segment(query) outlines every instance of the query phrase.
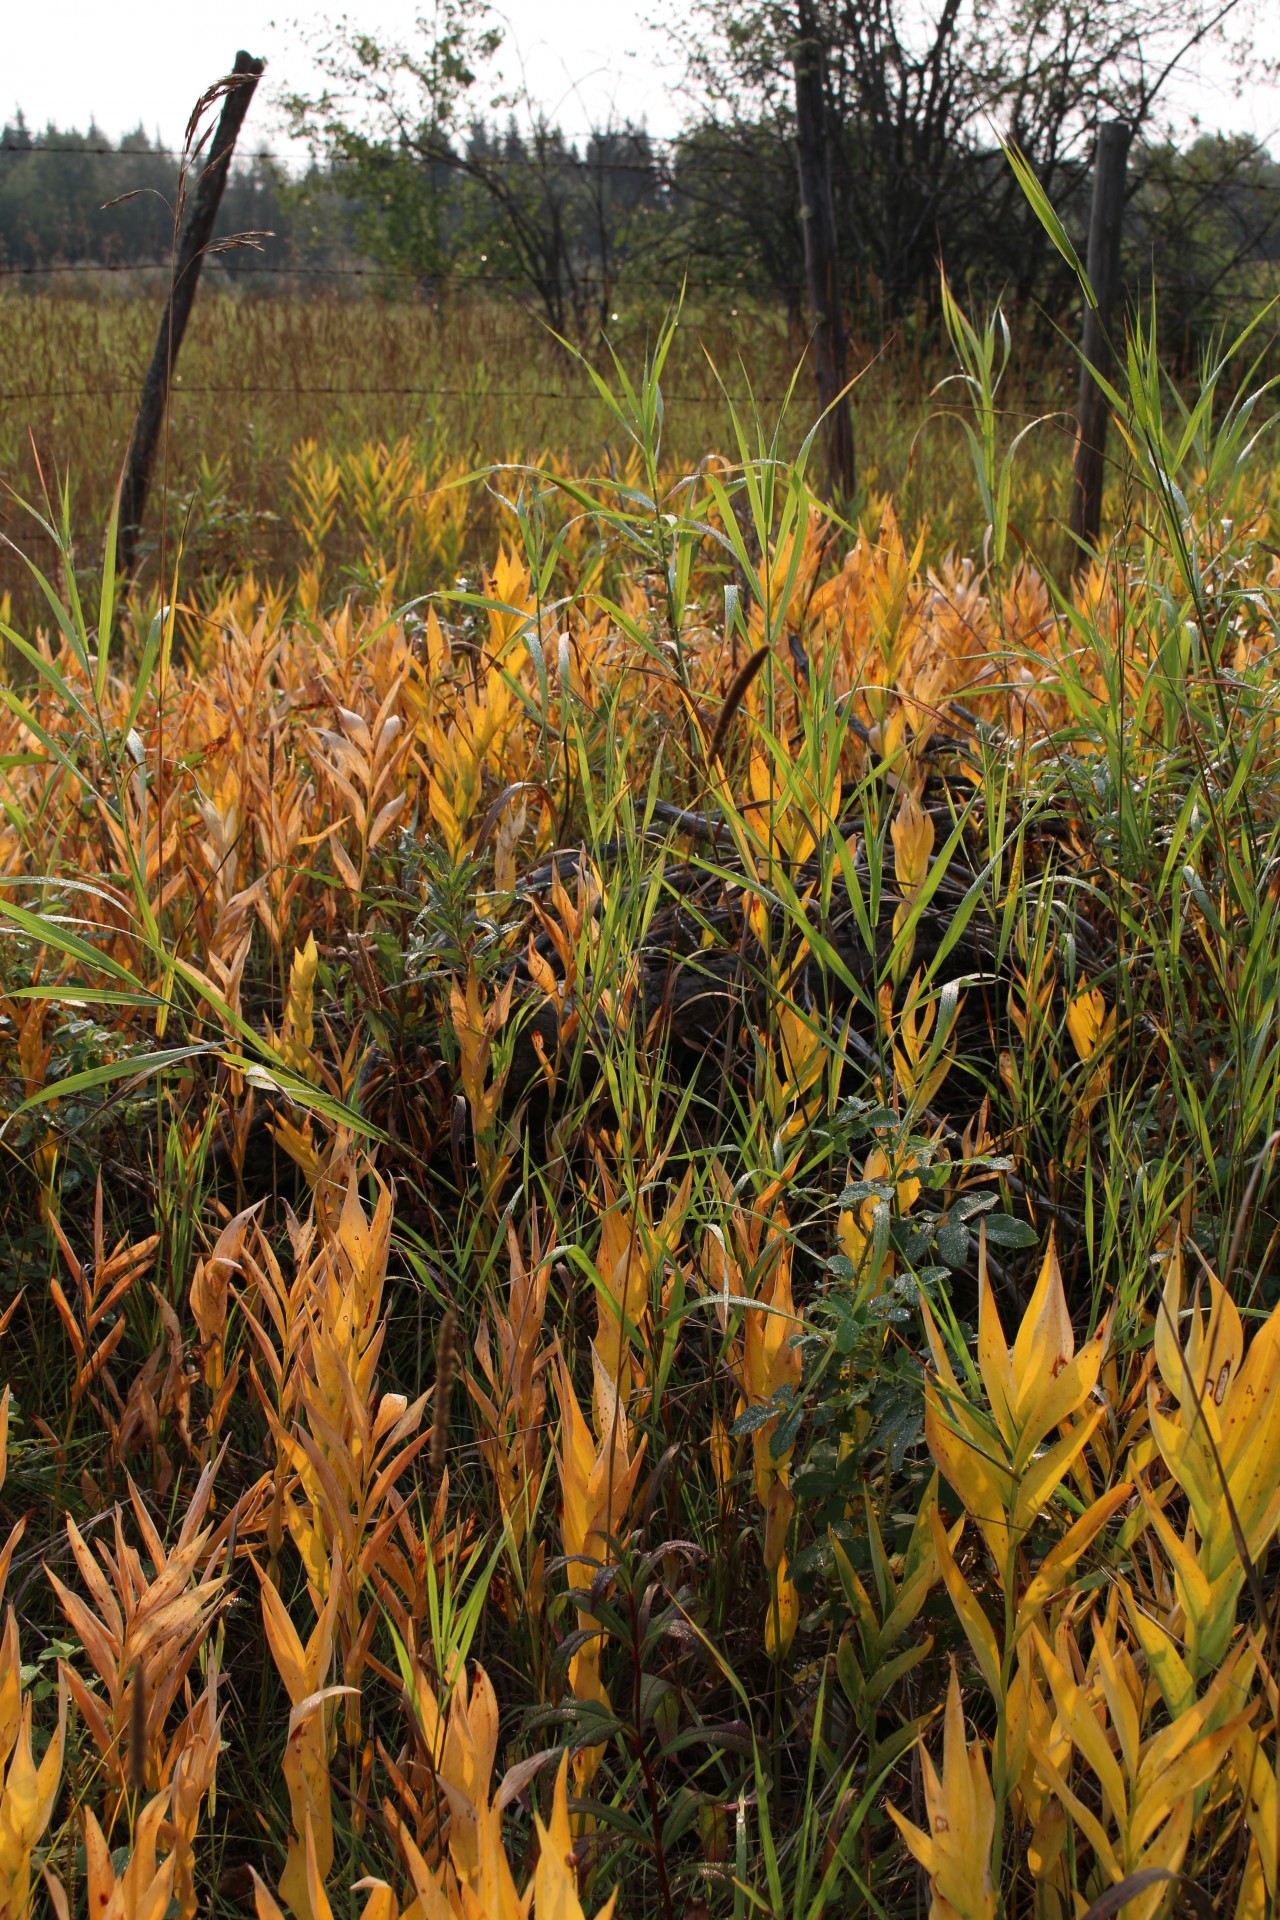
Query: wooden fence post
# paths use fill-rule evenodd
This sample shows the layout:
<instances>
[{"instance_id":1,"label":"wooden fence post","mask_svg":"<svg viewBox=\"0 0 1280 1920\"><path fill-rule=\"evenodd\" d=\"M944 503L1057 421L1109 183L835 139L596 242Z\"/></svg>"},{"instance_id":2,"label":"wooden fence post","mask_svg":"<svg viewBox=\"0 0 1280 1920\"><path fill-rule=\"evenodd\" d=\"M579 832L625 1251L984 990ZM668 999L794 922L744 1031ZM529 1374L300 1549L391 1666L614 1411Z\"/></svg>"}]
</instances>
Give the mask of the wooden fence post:
<instances>
[{"instance_id":1,"label":"wooden fence post","mask_svg":"<svg viewBox=\"0 0 1280 1920\"><path fill-rule=\"evenodd\" d=\"M132 574L152 469L166 410L171 378L193 305L205 252L211 239L235 144L265 62L240 50L236 58L206 163L188 205L177 247L169 295L140 400L122 488L117 554L119 571L125 576Z\"/></svg>"},{"instance_id":2,"label":"wooden fence post","mask_svg":"<svg viewBox=\"0 0 1280 1920\"><path fill-rule=\"evenodd\" d=\"M1078 404L1078 428L1074 451L1070 522L1077 569L1086 561L1087 550L1096 546L1101 522L1105 449L1109 404L1091 369L1107 374L1111 364L1109 338L1118 287L1127 159L1133 129L1125 121L1104 122L1098 134L1086 269L1098 304L1086 310Z\"/></svg>"},{"instance_id":3,"label":"wooden fence post","mask_svg":"<svg viewBox=\"0 0 1280 1920\"><path fill-rule=\"evenodd\" d=\"M853 427L848 397L840 397L847 381L847 345L841 311L835 222L826 121L822 46L811 0L799 0L794 66L800 210L808 305L813 335L818 402L826 417L824 423L828 484L835 500L848 501L853 495L856 477Z\"/></svg>"}]
</instances>

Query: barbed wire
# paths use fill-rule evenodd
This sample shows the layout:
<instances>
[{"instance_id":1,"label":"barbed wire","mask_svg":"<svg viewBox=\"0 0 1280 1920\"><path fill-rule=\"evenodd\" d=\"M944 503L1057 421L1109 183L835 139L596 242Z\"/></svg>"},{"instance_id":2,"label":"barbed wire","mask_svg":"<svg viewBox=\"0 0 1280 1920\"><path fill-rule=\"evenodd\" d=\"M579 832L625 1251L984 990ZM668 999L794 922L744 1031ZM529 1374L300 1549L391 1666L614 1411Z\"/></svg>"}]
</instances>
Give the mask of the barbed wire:
<instances>
[{"instance_id":1,"label":"barbed wire","mask_svg":"<svg viewBox=\"0 0 1280 1920\"><path fill-rule=\"evenodd\" d=\"M297 266L285 263L245 263L228 269L228 277L263 276L325 279L406 279L418 282L425 278L410 268ZM0 263L0 277L18 278L68 274L169 273L173 265L172 261L145 260L116 262L78 261L32 264ZM468 269L463 271L450 270L437 276L441 286L463 283L511 287L523 279L518 273L480 272ZM205 265L216 264L206 260Z\"/></svg>"}]
</instances>

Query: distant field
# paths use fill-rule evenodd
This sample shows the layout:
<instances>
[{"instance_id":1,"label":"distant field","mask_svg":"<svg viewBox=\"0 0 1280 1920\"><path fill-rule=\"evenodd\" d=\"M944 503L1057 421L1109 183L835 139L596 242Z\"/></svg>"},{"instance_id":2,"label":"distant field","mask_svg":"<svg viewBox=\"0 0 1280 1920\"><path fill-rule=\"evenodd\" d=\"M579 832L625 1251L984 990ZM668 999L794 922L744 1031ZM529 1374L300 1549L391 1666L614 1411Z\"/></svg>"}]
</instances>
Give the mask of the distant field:
<instances>
[{"instance_id":1,"label":"distant field","mask_svg":"<svg viewBox=\"0 0 1280 1920\"><path fill-rule=\"evenodd\" d=\"M177 369L166 476L171 538L185 524L187 585L247 569L277 579L294 571L300 554L288 506L288 464L297 445L311 439L337 460L371 445L407 442L415 465L426 473L553 455L577 472L596 473L626 457L615 425L584 371L535 318L508 304L431 306L285 297L254 300L203 291ZM0 478L27 499L39 498L36 453L47 482L70 479L79 541L90 542L105 522L161 310L160 291L130 299L9 297L0 308ZM892 340L884 348L857 347L855 411L863 483L872 502L891 495L908 525L926 524L931 555L980 536L978 503L962 433L938 411L954 404L953 390L932 391L953 367L936 352ZM686 309L665 376L664 468L673 475L694 468L711 451L734 455L733 429L721 384L748 415L752 393L769 428L779 418L805 339L779 312L720 315ZM1060 423L1071 369L1065 348L1054 365L1037 356L1029 378L1010 377L1001 393L1009 435L1041 413L1051 416L1025 450L1020 527L1034 544L1049 539L1065 498L1067 443ZM802 367L781 438L781 451L793 452L813 420L812 380ZM656 305L649 319L621 316L616 345L630 363L641 358L662 317ZM0 531L47 560L45 544L10 496L0 501ZM359 556L358 529L338 523L333 534L338 560ZM487 552L494 524L476 503L471 552ZM11 556L0 558L0 583L27 599L24 575ZM149 534L154 545L159 510L153 505ZM415 591L440 582L410 579Z\"/></svg>"}]
</instances>

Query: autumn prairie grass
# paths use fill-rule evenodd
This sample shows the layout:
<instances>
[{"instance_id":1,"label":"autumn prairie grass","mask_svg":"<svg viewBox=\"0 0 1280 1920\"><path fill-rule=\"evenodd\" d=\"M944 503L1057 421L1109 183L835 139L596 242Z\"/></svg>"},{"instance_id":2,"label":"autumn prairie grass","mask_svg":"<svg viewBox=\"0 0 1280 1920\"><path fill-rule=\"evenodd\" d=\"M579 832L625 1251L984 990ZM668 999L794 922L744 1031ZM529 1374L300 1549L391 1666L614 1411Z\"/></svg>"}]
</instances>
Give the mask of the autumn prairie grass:
<instances>
[{"instance_id":1,"label":"autumn prairie grass","mask_svg":"<svg viewBox=\"0 0 1280 1920\"><path fill-rule=\"evenodd\" d=\"M1107 545L1074 578L1022 550L1040 469L1000 416L1002 332L954 300L953 444L971 464L972 560L935 552L888 500L846 525L813 492L811 438L752 402L721 396L716 441L688 457L663 394L690 362L674 318L633 358L562 364L607 419L613 463L521 459L477 477L395 444L280 438L289 573L179 582L160 612L74 560L70 510L44 530L59 559L39 623L8 620L1 740L6 1264L0 1279L0 1497L12 1522L0 1711L0 1909L272 1916L767 1915L1074 1913L1267 1912L1275 1897L1280 1373L1274 1172L1280 1056L1279 576L1262 494L1270 393L1242 339L1186 398L1138 331L1116 381L1117 468Z\"/></svg>"}]
</instances>

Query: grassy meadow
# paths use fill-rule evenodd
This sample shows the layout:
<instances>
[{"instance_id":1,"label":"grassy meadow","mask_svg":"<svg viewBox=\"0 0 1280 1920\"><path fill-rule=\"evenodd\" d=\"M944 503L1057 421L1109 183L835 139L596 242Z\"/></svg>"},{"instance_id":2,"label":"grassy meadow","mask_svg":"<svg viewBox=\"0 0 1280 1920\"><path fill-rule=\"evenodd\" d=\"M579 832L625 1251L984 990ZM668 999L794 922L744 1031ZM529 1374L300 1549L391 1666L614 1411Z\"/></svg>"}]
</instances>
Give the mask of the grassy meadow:
<instances>
[{"instance_id":1,"label":"grassy meadow","mask_svg":"<svg viewBox=\"0 0 1280 1920\"><path fill-rule=\"evenodd\" d=\"M1067 563L1063 368L950 308L951 356L887 349L856 389L865 496L847 519L823 503L819 459L785 326L758 316L620 322L616 357L578 358L514 312L211 298L197 312L173 408L163 525L135 588L114 579L111 499L155 310L79 297L5 302L3 388L63 396L4 403L6 673L0 684L0 1219L0 1920L29 1914L395 1920L736 1920L932 1914L938 1920L1272 1913L1280 1871L1280 1286L1280 663L1269 392L1251 340L1176 383L1140 332L1118 374L1104 544L1079 570Z\"/></svg>"},{"instance_id":2,"label":"grassy meadow","mask_svg":"<svg viewBox=\"0 0 1280 1920\"><path fill-rule=\"evenodd\" d=\"M295 450L311 441L335 462L358 462L381 446L412 470L413 485L498 464L558 461L574 474L608 472L626 464L632 445L583 369L535 316L511 304L452 299L437 309L376 299L240 298L213 287L202 291L181 356L173 395L164 523L168 551L183 542L183 580L193 597L246 575L286 586L302 561L291 480ZM164 291L157 281L144 298L70 293L0 296L0 470L20 500L36 501L70 481L78 543L94 565L154 341ZM854 345L861 474L872 515L887 497L905 522L926 526L930 559L981 534L980 506L962 433L950 418L952 362L913 324L912 341ZM793 455L811 424L811 376L802 371L795 399L786 403L805 345L802 331L773 309L706 310L687 302L664 376L664 468L676 474L735 447L730 402L782 422L781 449ZM1006 373L1000 408L1007 437L1037 417L1045 419L1025 468L1019 507L1036 550L1052 543L1066 483L1074 371L1070 347ZM340 488L329 539L334 562L358 586L371 534L360 516L361 485ZM477 486L468 505L468 559L483 565L509 530L501 505ZM0 530L46 569L56 562L53 544L8 491L0 501ZM628 365L642 365L662 319L657 309L619 318L614 343ZM44 603L13 555L0 562L0 578L34 619ZM414 555L399 584L408 595L438 589L441 577ZM160 531L158 499L147 529L148 579L154 580Z\"/></svg>"}]
</instances>

